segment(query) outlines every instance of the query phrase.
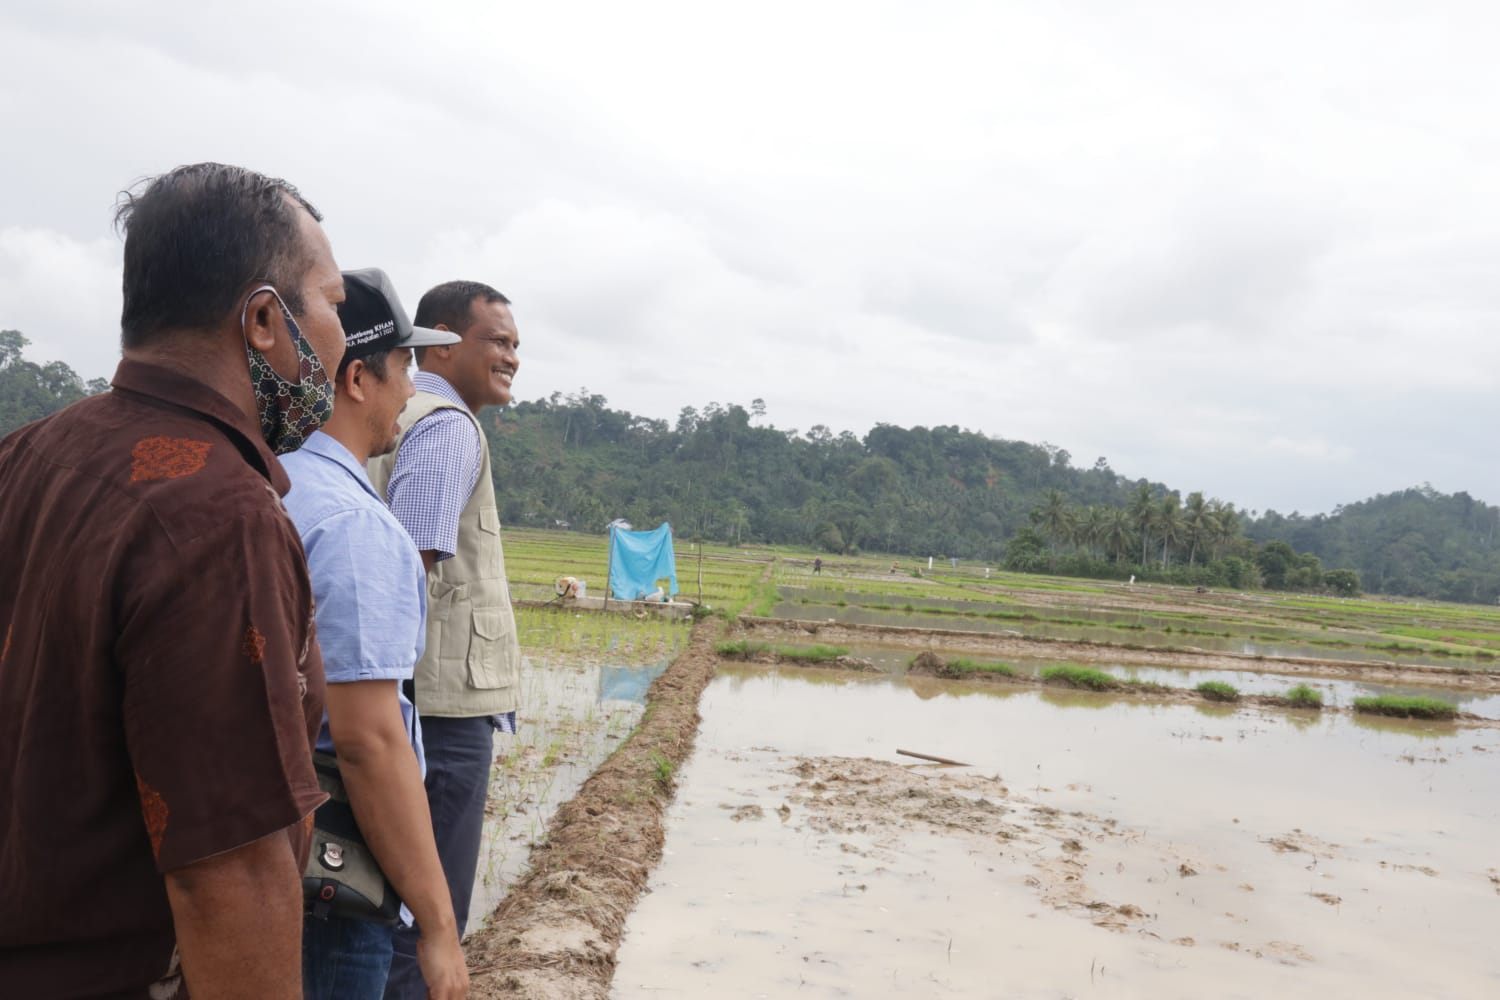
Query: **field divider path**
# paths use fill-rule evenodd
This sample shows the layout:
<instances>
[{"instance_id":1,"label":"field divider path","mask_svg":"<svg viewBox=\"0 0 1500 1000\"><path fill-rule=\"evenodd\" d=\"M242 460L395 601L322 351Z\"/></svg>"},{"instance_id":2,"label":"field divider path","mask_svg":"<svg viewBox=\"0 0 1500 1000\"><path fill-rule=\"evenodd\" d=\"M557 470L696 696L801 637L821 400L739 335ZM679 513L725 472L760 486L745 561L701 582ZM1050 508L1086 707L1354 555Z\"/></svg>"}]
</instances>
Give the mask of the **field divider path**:
<instances>
[{"instance_id":1,"label":"field divider path","mask_svg":"<svg viewBox=\"0 0 1500 1000\"><path fill-rule=\"evenodd\" d=\"M723 623L706 620L695 625L687 646L651 685L640 725L557 812L549 824L545 841L532 850L528 872L514 885L484 927L465 941L471 976L471 998L523 998L538 1000L607 999L626 919L660 858L664 841L663 816L676 788L675 775L692 750L698 724L699 697L715 673L714 641Z\"/></svg>"},{"instance_id":2,"label":"field divider path","mask_svg":"<svg viewBox=\"0 0 1500 1000\"><path fill-rule=\"evenodd\" d=\"M739 616L736 625L738 634L773 633L793 638L815 636L819 641L889 643L908 645L921 641L948 651L964 651L1036 660L1042 659L1240 671L1396 683L1431 684L1488 693L1500 693L1500 670L1481 670L1384 661L1256 655L1182 647L1145 647L1078 639L1008 635L964 630Z\"/></svg>"}]
</instances>

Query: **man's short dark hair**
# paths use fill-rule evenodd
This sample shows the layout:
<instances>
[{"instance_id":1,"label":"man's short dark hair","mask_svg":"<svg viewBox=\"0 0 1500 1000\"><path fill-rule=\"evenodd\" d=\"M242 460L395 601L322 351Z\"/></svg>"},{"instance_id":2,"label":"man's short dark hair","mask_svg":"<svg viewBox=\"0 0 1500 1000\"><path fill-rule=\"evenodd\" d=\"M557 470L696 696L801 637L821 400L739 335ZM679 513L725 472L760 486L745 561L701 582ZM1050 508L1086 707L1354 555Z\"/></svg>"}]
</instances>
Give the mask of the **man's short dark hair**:
<instances>
[{"instance_id":1,"label":"man's short dark hair","mask_svg":"<svg viewBox=\"0 0 1500 1000\"><path fill-rule=\"evenodd\" d=\"M461 333L471 322L473 300L481 297L485 303L498 302L509 306L511 300L489 285L479 282L458 280L439 284L425 293L419 302L413 322L415 326L433 328L440 324L455 332Z\"/></svg>"},{"instance_id":2,"label":"man's short dark hair","mask_svg":"<svg viewBox=\"0 0 1500 1000\"><path fill-rule=\"evenodd\" d=\"M121 339L124 348L140 347L165 330L204 328L220 323L255 280L274 285L293 314L303 312L301 290L311 251L300 236L297 212L303 209L319 222L323 217L290 183L239 167L210 162L182 166L121 193L115 225L125 234Z\"/></svg>"},{"instance_id":3,"label":"man's short dark hair","mask_svg":"<svg viewBox=\"0 0 1500 1000\"><path fill-rule=\"evenodd\" d=\"M341 360L336 372L335 382L341 381L351 362L358 360L363 362L367 370L371 372L383 383L388 378L387 364L392 348L378 351L365 355L351 354L346 351Z\"/></svg>"}]
</instances>

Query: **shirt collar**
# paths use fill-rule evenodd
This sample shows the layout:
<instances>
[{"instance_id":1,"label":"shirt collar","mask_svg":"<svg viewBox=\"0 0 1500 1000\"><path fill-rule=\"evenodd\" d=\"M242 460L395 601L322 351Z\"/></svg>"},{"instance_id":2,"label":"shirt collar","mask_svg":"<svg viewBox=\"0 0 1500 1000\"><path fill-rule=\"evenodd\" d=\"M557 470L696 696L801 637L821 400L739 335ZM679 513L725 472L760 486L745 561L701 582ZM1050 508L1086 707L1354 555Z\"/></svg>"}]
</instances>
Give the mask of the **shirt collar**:
<instances>
[{"instance_id":1,"label":"shirt collar","mask_svg":"<svg viewBox=\"0 0 1500 1000\"><path fill-rule=\"evenodd\" d=\"M285 496L291 485L284 469L261 435L259 425L222 395L205 384L173 370L130 359L121 359L112 381L113 387L154 405L189 411L218 425L239 451L245 461L265 478L280 496Z\"/></svg>"},{"instance_id":2,"label":"shirt collar","mask_svg":"<svg viewBox=\"0 0 1500 1000\"><path fill-rule=\"evenodd\" d=\"M446 400L464 408L466 412L471 412L463 400L447 380L436 374L419 370L413 377L413 384L417 390L429 392L440 396Z\"/></svg>"},{"instance_id":3,"label":"shirt collar","mask_svg":"<svg viewBox=\"0 0 1500 1000\"><path fill-rule=\"evenodd\" d=\"M311 434L300 450L323 458L339 466L355 480L372 497L384 503L369 480L365 467L360 465L348 448L335 438L321 430Z\"/></svg>"}]
</instances>

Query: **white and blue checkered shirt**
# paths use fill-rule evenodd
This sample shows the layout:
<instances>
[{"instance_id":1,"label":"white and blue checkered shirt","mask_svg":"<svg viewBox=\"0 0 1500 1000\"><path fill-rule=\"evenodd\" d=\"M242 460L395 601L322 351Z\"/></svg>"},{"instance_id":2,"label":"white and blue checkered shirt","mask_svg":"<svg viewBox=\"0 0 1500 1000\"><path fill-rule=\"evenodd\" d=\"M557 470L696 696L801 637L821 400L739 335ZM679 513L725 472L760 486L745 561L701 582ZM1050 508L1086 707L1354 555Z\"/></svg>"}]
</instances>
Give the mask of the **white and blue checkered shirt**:
<instances>
[{"instance_id":1,"label":"white and blue checkered shirt","mask_svg":"<svg viewBox=\"0 0 1500 1000\"><path fill-rule=\"evenodd\" d=\"M447 408L435 410L409 427L397 453L392 474L386 489L386 499L393 513L421 551L435 551L437 562L451 558L456 553L460 516L478 482L481 466L481 440L473 423L464 414ZM446 380L435 374L418 371L413 377L414 388L440 396L469 412L466 404ZM500 732L514 735L517 731L517 715L514 711L490 716L491 724Z\"/></svg>"},{"instance_id":2,"label":"white and blue checkered shirt","mask_svg":"<svg viewBox=\"0 0 1500 1000\"><path fill-rule=\"evenodd\" d=\"M480 438L475 426L465 414L445 407L429 414L410 427L399 448L385 495L391 509L421 551L435 551L437 561L449 560L456 551L460 516L477 483L481 467ZM417 371L412 380L417 390L435 394L467 410L461 398L446 380L435 374Z\"/></svg>"}]
</instances>

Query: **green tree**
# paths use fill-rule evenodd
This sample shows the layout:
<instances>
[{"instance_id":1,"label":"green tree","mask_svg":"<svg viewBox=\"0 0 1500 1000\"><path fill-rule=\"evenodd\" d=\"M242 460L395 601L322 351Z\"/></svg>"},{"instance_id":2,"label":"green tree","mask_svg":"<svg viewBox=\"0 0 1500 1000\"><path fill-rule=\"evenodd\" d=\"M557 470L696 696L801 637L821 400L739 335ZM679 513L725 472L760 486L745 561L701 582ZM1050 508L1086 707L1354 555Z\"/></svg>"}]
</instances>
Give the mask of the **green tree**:
<instances>
[{"instance_id":1,"label":"green tree","mask_svg":"<svg viewBox=\"0 0 1500 1000\"><path fill-rule=\"evenodd\" d=\"M55 361L40 365L25 358L24 351L31 342L17 330L0 330L0 436L57 411L93 392L109 388L102 379L91 380L86 387L78 375L64 362Z\"/></svg>"},{"instance_id":2,"label":"green tree","mask_svg":"<svg viewBox=\"0 0 1500 1000\"><path fill-rule=\"evenodd\" d=\"M1177 496L1173 494L1161 499L1156 508L1154 526L1162 541L1162 551L1161 564L1163 568L1169 567L1171 550L1180 544L1185 528Z\"/></svg>"},{"instance_id":3,"label":"green tree","mask_svg":"<svg viewBox=\"0 0 1500 1000\"><path fill-rule=\"evenodd\" d=\"M1150 485L1142 480L1129 500L1128 514L1141 547L1141 566L1146 565L1148 557L1147 553L1156 517L1156 513Z\"/></svg>"}]
</instances>

